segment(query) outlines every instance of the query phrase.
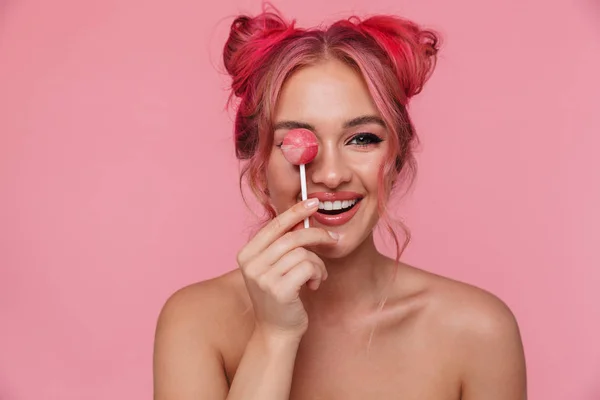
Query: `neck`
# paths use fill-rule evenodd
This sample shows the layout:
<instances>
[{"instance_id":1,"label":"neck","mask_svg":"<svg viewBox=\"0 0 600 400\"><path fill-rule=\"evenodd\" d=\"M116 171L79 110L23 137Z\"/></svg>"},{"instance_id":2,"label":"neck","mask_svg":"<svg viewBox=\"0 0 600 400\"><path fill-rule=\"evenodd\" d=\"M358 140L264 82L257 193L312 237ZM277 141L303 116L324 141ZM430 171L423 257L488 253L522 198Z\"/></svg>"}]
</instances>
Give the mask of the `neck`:
<instances>
[{"instance_id":1,"label":"neck","mask_svg":"<svg viewBox=\"0 0 600 400\"><path fill-rule=\"evenodd\" d=\"M342 259L323 259L329 275L327 280L322 283L318 290L314 291L305 288L301 295L304 304L311 317L331 317L335 319L342 314L354 314L362 312L367 312L376 308L383 295L384 288L391 278L390 259L378 252L374 243L373 233L353 252Z\"/></svg>"}]
</instances>

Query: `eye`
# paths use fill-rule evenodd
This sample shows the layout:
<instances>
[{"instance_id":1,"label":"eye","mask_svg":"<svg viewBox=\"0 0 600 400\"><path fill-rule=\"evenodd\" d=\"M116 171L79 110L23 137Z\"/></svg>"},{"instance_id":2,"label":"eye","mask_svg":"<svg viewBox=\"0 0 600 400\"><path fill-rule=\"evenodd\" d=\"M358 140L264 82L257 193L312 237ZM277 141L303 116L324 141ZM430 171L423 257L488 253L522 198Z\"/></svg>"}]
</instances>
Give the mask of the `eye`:
<instances>
[{"instance_id":1,"label":"eye","mask_svg":"<svg viewBox=\"0 0 600 400\"><path fill-rule=\"evenodd\" d=\"M366 146L377 144L383 141L380 137L374 134L370 133L360 133L355 135L351 140L346 143L356 145L362 147L368 147Z\"/></svg>"}]
</instances>

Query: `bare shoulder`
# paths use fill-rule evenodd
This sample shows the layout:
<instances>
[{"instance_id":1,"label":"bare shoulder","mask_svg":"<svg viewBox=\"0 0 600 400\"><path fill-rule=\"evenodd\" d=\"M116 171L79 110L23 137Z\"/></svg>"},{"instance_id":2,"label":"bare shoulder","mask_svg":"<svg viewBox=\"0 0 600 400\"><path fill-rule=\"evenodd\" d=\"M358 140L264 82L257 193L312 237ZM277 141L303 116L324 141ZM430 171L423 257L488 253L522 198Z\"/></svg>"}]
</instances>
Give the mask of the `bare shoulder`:
<instances>
[{"instance_id":1,"label":"bare shoulder","mask_svg":"<svg viewBox=\"0 0 600 400\"><path fill-rule=\"evenodd\" d=\"M153 362L155 399L177 398L181 399L202 398L225 398L228 387L227 379L224 373L223 362L224 338L234 339L232 332L236 332L235 324L240 324L240 318L235 318L236 314L242 315L246 302L244 295L246 290L241 276L236 270L215 278L189 285L176 291L166 301L159 315L156 327Z\"/></svg>"},{"instance_id":2,"label":"bare shoulder","mask_svg":"<svg viewBox=\"0 0 600 400\"><path fill-rule=\"evenodd\" d=\"M440 336L439 339L450 344L449 352L453 354L456 370L461 371L463 399L479 398L484 397L490 399L526 399L526 384L525 357L518 322L513 312L506 303L493 293L469 284L427 272L413 267L409 268L415 279L426 289L429 319Z\"/></svg>"},{"instance_id":3,"label":"bare shoulder","mask_svg":"<svg viewBox=\"0 0 600 400\"><path fill-rule=\"evenodd\" d=\"M249 304L242 276L237 269L214 278L188 285L174 292L166 301L159 315L158 328L171 325L184 326L186 330L193 330L202 331L202 335L208 339L212 336L219 337L222 329L226 328L228 318L227 317L243 311Z\"/></svg>"},{"instance_id":4,"label":"bare shoulder","mask_svg":"<svg viewBox=\"0 0 600 400\"><path fill-rule=\"evenodd\" d=\"M233 306L242 299L240 290L243 289L243 283L241 275L237 269L212 278L191 284L181 288L174 292L166 301L162 313L177 310L191 310L202 313L211 311L211 305L220 307L228 305Z\"/></svg>"},{"instance_id":5,"label":"bare shoulder","mask_svg":"<svg viewBox=\"0 0 600 400\"><path fill-rule=\"evenodd\" d=\"M517 329L517 321L512 311L506 303L496 295L486 290L470 284L434 274L426 273L429 277L432 299L438 312L447 319L453 321L450 327L466 333L481 334L485 335L496 334L501 331Z\"/></svg>"},{"instance_id":6,"label":"bare shoulder","mask_svg":"<svg viewBox=\"0 0 600 400\"><path fill-rule=\"evenodd\" d=\"M406 292L415 292L424 293L428 305L427 311L435 320L440 322L449 330L463 331L473 333L477 332L481 334L496 332L500 329L513 329L517 328L517 321L513 313L506 303L497 296L490 292L470 284L432 273L403 263L404 279L410 287L402 289Z\"/></svg>"}]
</instances>

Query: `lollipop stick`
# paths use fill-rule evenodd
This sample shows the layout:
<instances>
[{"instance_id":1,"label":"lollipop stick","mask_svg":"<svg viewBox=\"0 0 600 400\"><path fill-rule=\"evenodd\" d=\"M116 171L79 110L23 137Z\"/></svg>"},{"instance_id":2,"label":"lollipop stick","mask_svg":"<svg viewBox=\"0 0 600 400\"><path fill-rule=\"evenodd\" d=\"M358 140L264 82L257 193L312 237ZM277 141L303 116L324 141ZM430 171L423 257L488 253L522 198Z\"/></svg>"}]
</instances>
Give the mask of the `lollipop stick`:
<instances>
[{"instance_id":1,"label":"lollipop stick","mask_svg":"<svg viewBox=\"0 0 600 400\"><path fill-rule=\"evenodd\" d=\"M300 173L301 189L301 193L302 199L303 201L307 200L307 195L306 178L305 165L301 163L300 168ZM304 219L304 226L305 228L309 228L309 221L308 217Z\"/></svg>"}]
</instances>

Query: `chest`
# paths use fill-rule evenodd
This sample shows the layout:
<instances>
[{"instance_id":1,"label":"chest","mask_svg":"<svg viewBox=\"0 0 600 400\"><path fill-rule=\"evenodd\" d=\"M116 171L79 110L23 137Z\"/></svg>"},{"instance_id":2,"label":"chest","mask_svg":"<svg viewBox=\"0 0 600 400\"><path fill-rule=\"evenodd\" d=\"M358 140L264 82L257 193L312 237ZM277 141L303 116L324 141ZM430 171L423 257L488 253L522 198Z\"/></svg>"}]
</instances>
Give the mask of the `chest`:
<instances>
[{"instance_id":1,"label":"chest","mask_svg":"<svg viewBox=\"0 0 600 400\"><path fill-rule=\"evenodd\" d=\"M460 387L457 373L453 369L452 362L444 356L448 353L438 344L430 342L426 335L420 337L375 335L369 341L369 335L349 335L330 337L321 335L318 340L307 340L299 349L296 361L290 400L339 400L367 399L438 400L458 400L460 396Z\"/></svg>"},{"instance_id":2,"label":"chest","mask_svg":"<svg viewBox=\"0 0 600 400\"><path fill-rule=\"evenodd\" d=\"M377 332L372 336L370 331L335 329L310 330L304 337L297 354L291 388L290 400L356 400L372 399L385 400L389 399L416 400L460 400L459 374L453 362L452 351L428 332L419 330L395 331L393 335L385 331ZM225 360L229 378L232 380L245 347L242 340L237 351Z\"/></svg>"}]
</instances>

